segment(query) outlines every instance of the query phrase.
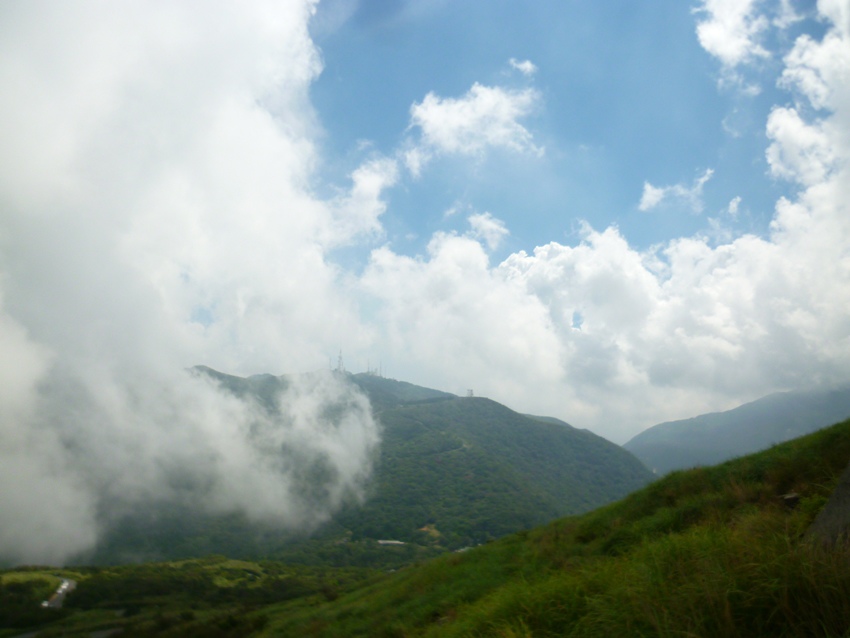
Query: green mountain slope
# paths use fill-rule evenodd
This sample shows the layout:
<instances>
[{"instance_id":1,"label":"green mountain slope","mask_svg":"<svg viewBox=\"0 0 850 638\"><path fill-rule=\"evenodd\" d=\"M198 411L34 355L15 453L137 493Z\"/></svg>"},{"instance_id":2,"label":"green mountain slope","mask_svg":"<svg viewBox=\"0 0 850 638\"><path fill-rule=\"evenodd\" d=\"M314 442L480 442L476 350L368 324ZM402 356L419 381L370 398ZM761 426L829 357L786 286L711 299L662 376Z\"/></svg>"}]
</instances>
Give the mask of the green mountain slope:
<instances>
[{"instance_id":1,"label":"green mountain slope","mask_svg":"<svg viewBox=\"0 0 850 638\"><path fill-rule=\"evenodd\" d=\"M379 413L383 410L405 404L440 399L457 398L453 394L416 385L405 382L369 374L362 373L349 375L346 377L368 395L374 409Z\"/></svg>"},{"instance_id":2,"label":"green mountain slope","mask_svg":"<svg viewBox=\"0 0 850 638\"><path fill-rule=\"evenodd\" d=\"M94 555L81 557L80 562L116 563L131 560L164 560L219 553L237 557L274 557L307 564L372 565L396 566L444 551L474 545L569 514L583 512L612 501L646 484L652 475L633 455L602 438L564 423L525 417L489 399L463 397L372 375L344 375L368 395L383 428L382 441L364 503L348 505L309 539L255 524L239 516L213 517L181 508L160 506L125 516L113 525ZM267 409L275 410L278 395L292 382L292 378L261 375L243 378L204 368L196 368L236 395L254 398ZM402 547L377 547L377 540L397 540L407 544Z\"/></svg>"},{"instance_id":3,"label":"green mountain slope","mask_svg":"<svg viewBox=\"0 0 850 638\"><path fill-rule=\"evenodd\" d=\"M844 419L850 416L850 387L826 391L789 392L773 394L729 411L702 415L694 418L664 423L651 427L633 438L623 446L661 476L671 470L712 464L763 449L769 446L806 434Z\"/></svg>"},{"instance_id":4,"label":"green mountain slope","mask_svg":"<svg viewBox=\"0 0 850 638\"><path fill-rule=\"evenodd\" d=\"M364 507L339 517L339 523L361 536L426 541L419 530L427 525L429 536L440 534L444 545L449 548L475 544L516 530L535 526L563 514L583 512L616 499L645 484L649 473L628 453L598 436L564 425L534 421L486 398L453 398L398 405L378 412L384 427L382 450L371 495Z\"/></svg>"},{"instance_id":5,"label":"green mountain slope","mask_svg":"<svg viewBox=\"0 0 850 638\"><path fill-rule=\"evenodd\" d=\"M850 458L850 420L831 428L719 466L674 473L620 501L580 517L565 518L528 532L522 532L468 552L447 556L398 573L329 602L296 601L267 609L269 622L262 636L502 636L506 637L605 636L846 636L850 621L850 545L827 552L802 537L830 493ZM792 490L800 500L781 498Z\"/></svg>"}]
</instances>

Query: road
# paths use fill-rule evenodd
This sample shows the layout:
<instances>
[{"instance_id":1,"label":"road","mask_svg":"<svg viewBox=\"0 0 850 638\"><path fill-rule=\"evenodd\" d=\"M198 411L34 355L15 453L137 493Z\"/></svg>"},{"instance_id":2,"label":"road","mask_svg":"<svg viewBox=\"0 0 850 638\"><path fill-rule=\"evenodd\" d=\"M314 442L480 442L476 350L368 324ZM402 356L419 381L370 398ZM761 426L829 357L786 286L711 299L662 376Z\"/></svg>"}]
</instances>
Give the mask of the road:
<instances>
[{"instance_id":1,"label":"road","mask_svg":"<svg viewBox=\"0 0 850 638\"><path fill-rule=\"evenodd\" d=\"M73 580L63 578L61 584L50 598L42 602L42 606L45 607L57 609L61 608L64 601L65 596L76 587L77 583Z\"/></svg>"}]
</instances>

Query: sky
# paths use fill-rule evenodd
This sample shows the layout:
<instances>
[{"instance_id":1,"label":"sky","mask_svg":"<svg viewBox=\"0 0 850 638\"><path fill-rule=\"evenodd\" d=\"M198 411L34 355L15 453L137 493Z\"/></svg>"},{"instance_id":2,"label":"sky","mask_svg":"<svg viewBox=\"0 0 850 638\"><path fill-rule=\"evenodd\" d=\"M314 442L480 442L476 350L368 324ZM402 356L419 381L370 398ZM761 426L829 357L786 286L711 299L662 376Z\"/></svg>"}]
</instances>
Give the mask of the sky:
<instances>
[{"instance_id":1,"label":"sky","mask_svg":"<svg viewBox=\"0 0 850 638\"><path fill-rule=\"evenodd\" d=\"M150 484L179 500L177 467L208 487L208 508L237 510L253 486L274 476L268 503L287 491L287 473L267 459L273 439L257 442L246 435L257 415L184 372L197 363L237 375L313 372L334 367L340 354L351 373L378 367L387 376L463 395L468 389L522 412L555 416L620 444L655 423L730 408L774 391L850 384L850 0L659 0L649 3L381 0L210 2L7 1L0 5L0 433L0 509L19 513L20 526L0 533L0 555L59 560L96 539L106 502L136 503ZM352 421L323 437L299 437L304 453L326 455L339 469L334 495L359 489L380 432L362 400L326 380L302 391L287 422L291 432L307 432L328 403L352 405ZM31 532L73 517L78 536L33 540ZM297 522L305 517L297 502L283 512L260 506L248 515ZM141 481L120 480L122 464L133 462ZM206 444L191 453L182 445L201 436Z\"/></svg>"}]
</instances>

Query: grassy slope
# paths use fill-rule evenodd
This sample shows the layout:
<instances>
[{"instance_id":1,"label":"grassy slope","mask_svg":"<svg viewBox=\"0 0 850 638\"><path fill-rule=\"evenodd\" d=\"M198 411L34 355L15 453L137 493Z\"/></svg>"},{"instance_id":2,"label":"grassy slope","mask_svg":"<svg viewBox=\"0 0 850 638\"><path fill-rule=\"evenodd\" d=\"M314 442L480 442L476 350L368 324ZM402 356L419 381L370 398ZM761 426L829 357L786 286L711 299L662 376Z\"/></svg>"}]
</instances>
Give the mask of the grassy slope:
<instances>
[{"instance_id":1,"label":"grassy slope","mask_svg":"<svg viewBox=\"0 0 850 638\"><path fill-rule=\"evenodd\" d=\"M850 420L811 435L715 467L676 472L618 502L580 517L563 519L530 532L517 534L466 553L455 554L406 570L331 602L303 599L269 609L270 621L262 635L307 636L794 636L842 636L850 629L850 549L826 553L801 541L801 535L825 501L850 457ZM789 509L778 496L794 490L802 496L797 508Z\"/></svg>"}]
</instances>

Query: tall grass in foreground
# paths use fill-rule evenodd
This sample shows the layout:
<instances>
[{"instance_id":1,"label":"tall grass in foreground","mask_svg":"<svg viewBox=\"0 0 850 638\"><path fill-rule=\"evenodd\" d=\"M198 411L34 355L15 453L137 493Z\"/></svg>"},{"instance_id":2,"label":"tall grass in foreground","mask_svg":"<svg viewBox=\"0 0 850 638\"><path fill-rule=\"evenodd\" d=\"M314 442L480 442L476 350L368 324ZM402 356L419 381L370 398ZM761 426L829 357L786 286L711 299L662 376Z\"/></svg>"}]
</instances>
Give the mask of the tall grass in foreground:
<instances>
[{"instance_id":1,"label":"tall grass in foreground","mask_svg":"<svg viewBox=\"0 0 850 638\"><path fill-rule=\"evenodd\" d=\"M806 529L827 498L850 457L850 425L849 421L811 435L719 466L674 473L623 500L581 517L564 519L533 531L515 535L466 554L450 556L403 572L332 603L280 609L287 615L270 624L268 635L303 636L495 636L517 638L624 636L698 637L850 637L850 547L826 551L802 540ZM779 496L793 490L801 496L798 506L788 508Z\"/></svg>"},{"instance_id":2,"label":"tall grass in foreground","mask_svg":"<svg viewBox=\"0 0 850 638\"><path fill-rule=\"evenodd\" d=\"M629 556L598 562L577 571L556 573L533 585L515 582L481 602L449 630L427 632L431 635L528 637L567 636L581 637L612 636L741 636L845 636L850 625L850 551L827 554L806 545L790 543L782 533L756 539L748 533L725 529L697 529L642 545Z\"/></svg>"}]
</instances>

